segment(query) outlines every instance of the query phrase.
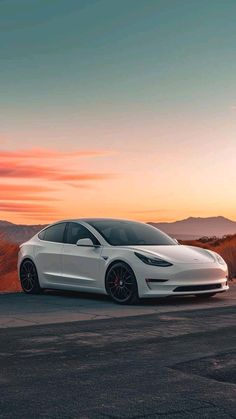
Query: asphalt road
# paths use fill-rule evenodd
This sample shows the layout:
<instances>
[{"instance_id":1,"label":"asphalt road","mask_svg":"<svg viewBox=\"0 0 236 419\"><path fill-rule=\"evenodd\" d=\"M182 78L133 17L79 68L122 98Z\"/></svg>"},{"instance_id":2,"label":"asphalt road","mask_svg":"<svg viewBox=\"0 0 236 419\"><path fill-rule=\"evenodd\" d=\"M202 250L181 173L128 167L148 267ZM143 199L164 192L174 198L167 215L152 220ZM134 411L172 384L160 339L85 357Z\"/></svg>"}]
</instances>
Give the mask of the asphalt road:
<instances>
[{"instance_id":1,"label":"asphalt road","mask_svg":"<svg viewBox=\"0 0 236 419\"><path fill-rule=\"evenodd\" d=\"M122 306L115 304L106 296L80 293L47 291L42 295L25 295L24 293L8 294L0 294L0 329L5 328L23 326L69 322L73 321L96 320L153 314L187 310L197 310L207 308L225 307L236 306L236 283L230 287L230 292L217 294L214 298L206 300L190 296L181 298L181 297L143 300L139 305L131 306Z\"/></svg>"},{"instance_id":2,"label":"asphalt road","mask_svg":"<svg viewBox=\"0 0 236 419\"><path fill-rule=\"evenodd\" d=\"M172 302L161 303L154 313L148 313L150 309L154 310L155 302L143 303L127 314L117 314L115 306L110 306L110 302L99 297L91 300L97 312L108 304L107 317L75 321L73 317L63 323L58 322L57 316L52 312L53 323L16 327L3 325L0 331L0 418L77 418L81 419L86 418L187 418L236 418L236 309L234 288L232 297L217 297L208 303L201 302L191 299L184 303L182 299ZM10 297L14 301L26 300L24 295L12 296L0 296L1 307L8 307ZM80 300L77 296L53 294L55 298L66 302L77 300L78 306ZM25 310L31 318L33 312L25 303ZM86 305L87 297L81 302ZM46 295L41 297L42 305ZM116 316L111 316L114 309Z\"/></svg>"}]
</instances>

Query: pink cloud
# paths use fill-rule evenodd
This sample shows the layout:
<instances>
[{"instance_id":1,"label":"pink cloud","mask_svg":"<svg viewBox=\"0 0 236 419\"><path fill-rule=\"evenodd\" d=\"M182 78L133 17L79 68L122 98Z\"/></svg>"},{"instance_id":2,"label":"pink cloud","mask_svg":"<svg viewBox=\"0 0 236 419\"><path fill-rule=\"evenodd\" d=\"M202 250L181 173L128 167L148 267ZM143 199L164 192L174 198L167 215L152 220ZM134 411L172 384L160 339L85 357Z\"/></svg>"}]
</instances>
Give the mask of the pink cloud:
<instances>
[{"instance_id":1,"label":"pink cloud","mask_svg":"<svg viewBox=\"0 0 236 419\"><path fill-rule=\"evenodd\" d=\"M33 149L25 150L18 150L14 151L10 150L0 150L0 159L42 159L40 158L49 159L51 158L56 159L80 157L91 157L95 156L96 157L108 155L115 153L108 150L82 150L64 151L48 149L38 148Z\"/></svg>"},{"instance_id":2,"label":"pink cloud","mask_svg":"<svg viewBox=\"0 0 236 419\"><path fill-rule=\"evenodd\" d=\"M23 203L12 203L0 202L0 211L23 213L29 213L40 214L44 213L49 214L56 214L56 212L54 208L46 205L35 204Z\"/></svg>"},{"instance_id":3,"label":"pink cloud","mask_svg":"<svg viewBox=\"0 0 236 419\"><path fill-rule=\"evenodd\" d=\"M81 150L69 151L47 150L41 148L37 149L8 151L4 150L0 151L0 178L7 180L11 180L10 184L3 183L0 186L0 211L30 214L41 216L45 213L45 217L49 214L56 215L57 211L52 207L37 203L33 203L35 201L56 201L53 196L47 197L46 193L50 191L57 190L57 187L49 187L29 185L19 185L19 178L35 181L49 181L53 185L67 185L85 188L90 186L92 182L100 182L114 177L114 175L109 173L101 173L94 171L90 171L70 170L70 159L83 156L92 157L104 155L109 152L102 150ZM67 158L67 164L61 164L60 159ZM32 201L32 203L24 203L18 201ZM12 182L15 178L18 182L13 185ZM38 159L37 164L33 164L34 159Z\"/></svg>"}]
</instances>

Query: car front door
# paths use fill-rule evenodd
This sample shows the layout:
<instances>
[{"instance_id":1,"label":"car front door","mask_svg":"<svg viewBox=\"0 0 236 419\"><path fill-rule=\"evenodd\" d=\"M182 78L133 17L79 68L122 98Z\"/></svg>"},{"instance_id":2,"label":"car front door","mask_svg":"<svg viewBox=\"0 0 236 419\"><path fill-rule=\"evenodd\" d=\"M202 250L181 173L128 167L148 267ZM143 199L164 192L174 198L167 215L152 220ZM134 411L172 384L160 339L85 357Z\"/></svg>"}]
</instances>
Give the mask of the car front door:
<instances>
[{"instance_id":1,"label":"car front door","mask_svg":"<svg viewBox=\"0 0 236 419\"><path fill-rule=\"evenodd\" d=\"M67 225L65 235L65 242L63 246L62 257L62 268L63 274L62 276L64 284L72 289L80 289L85 291L100 290L104 287L101 280L101 269L105 261L101 256L102 248L99 244L98 240L95 237L86 227L79 223L75 222L69 222ZM76 244L78 240L88 238L91 240L95 246L84 246Z\"/></svg>"}]
</instances>

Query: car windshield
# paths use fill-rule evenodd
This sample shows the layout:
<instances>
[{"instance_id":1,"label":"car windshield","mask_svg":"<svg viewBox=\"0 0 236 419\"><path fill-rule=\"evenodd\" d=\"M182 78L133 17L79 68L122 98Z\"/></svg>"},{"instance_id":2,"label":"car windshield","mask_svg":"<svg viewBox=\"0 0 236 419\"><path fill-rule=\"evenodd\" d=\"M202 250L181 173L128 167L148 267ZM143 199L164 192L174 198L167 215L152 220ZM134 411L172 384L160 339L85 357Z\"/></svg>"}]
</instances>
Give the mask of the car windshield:
<instances>
[{"instance_id":1,"label":"car windshield","mask_svg":"<svg viewBox=\"0 0 236 419\"><path fill-rule=\"evenodd\" d=\"M143 223L130 221L114 220L88 220L87 222L99 232L105 239L108 243L114 246L144 245L177 245L176 241L167 235L156 228L150 225Z\"/></svg>"}]
</instances>

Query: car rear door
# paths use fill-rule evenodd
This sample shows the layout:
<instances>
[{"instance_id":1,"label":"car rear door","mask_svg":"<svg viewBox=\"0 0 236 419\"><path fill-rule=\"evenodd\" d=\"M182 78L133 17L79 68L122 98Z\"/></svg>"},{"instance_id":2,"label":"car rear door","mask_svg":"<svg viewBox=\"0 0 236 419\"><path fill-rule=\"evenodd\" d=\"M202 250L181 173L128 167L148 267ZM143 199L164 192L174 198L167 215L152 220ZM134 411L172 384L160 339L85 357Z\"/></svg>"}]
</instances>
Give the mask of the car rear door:
<instances>
[{"instance_id":1,"label":"car rear door","mask_svg":"<svg viewBox=\"0 0 236 419\"><path fill-rule=\"evenodd\" d=\"M66 225L66 222L55 224L49 227L44 230L38 235L37 248L35 252L36 265L40 276L40 281L44 287L49 286L55 287L61 283L62 267L62 263L61 254L62 256L63 243Z\"/></svg>"},{"instance_id":2,"label":"car rear door","mask_svg":"<svg viewBox=\"0 0 236 419\"><path fill-rule=\"evenodd\" d=\"M65 234L65 242L63 246L62 257L62 280L64 284L72 289L80 289L84 291L99 290L103 289L104 285L101 277L102 267L106 261L101 257L102 247L77 246L76 244L79 239L90 238L94 244L98 245L98 241L92 233L83 225L77 222L68 222Z\"/></svg>"}]
</instances>

